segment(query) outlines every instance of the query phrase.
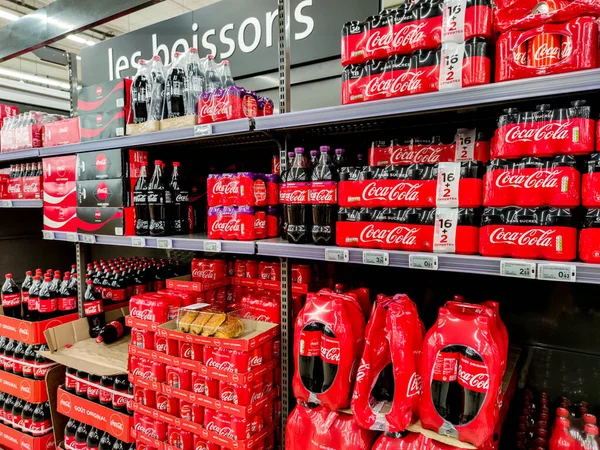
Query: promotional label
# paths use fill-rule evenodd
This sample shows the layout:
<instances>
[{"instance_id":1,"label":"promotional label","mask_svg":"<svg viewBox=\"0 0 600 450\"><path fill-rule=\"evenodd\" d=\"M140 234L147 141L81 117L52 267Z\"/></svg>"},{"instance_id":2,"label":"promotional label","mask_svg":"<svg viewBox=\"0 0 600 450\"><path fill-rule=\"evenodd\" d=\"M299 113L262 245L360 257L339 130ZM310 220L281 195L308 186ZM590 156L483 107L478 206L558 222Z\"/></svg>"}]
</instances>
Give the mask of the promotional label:
<instances>
[{"instance_id":1,"label":"promotional label","mask_svg":"<svg viewBox=\"0 0 600 450\"><path fill-rule=\"evenodd\" d=\"M71 297L62 297L58 299L58 309L61 311L69 311L77 309L77 298L78 297L75 296Z\"/></svg>"},{"instance_id":2,"label":"promotional label","mask_svg":"<svg viewBox=\"0 0 600 450\"><path fill-rule=\"evenodd\" d=\"M311 204L311 196L310 191L311 183L305 182L287 182L284 193L284 199L283 203L288 204ZM281 192L280 190L280 201L281 199Z\"/></svg>"},{"instance_id":3,"label":"promotional label","mask_svg":"<svg viewBox=\"0 0 600 450\"><path fill-rule=\"evenodd\" d=\"M464 43L445 43L442 45L441 58L441 63L439 83L439 91L443 90L458 89L462 88L462 73L465 44Z\"/></svg>"},{"instance_id":4,"label":"promotional label","mask_svg":"<svg viewBox=\"0 0 600 450\"><path fill-rule=\"evenodd\" d=\"M467 7L467 0L445 0L443 4L442 35L442 42L464 42L465 38L465 14Z\"/></svg>"},{"instance_id":5,"label":"promotional label","mask_svg":"<svg viewBox=\"0 0 600 450\"><path fill-rule=\"evenodd\" d=\"M86 317L87 317L99 314L103 312L103 305L101 300L96 300L98 301L88 302L84 303L84 313Z\"/></svg>"},{"instance_id":6,"label":"promotional label","mask_svg":"<svg viewBox=\"0 0 600 450\"><path fill-rule=\"evenodd\" d=\"M475 151L476 133L476 129L471 129L461 128L457 130L455 138L455 161L471 161L475 159Z\"/></svg>"},{"instance_id":7,"label":"promotional label","mask_svg":"<svg viewBox=\"0 0 600 450\"><path fill-rule=\"evenodd\" d=\"M459 197L460 163L454 162L443 162L438 164L437 192L436 203L437 207L459 207Z\"/></svg>"},{"instance_id":8,"label":"promotional label","mask_svg":"<svg viewBox=\"0 0 600 450\"><path fill-rule=\"evenodd\" d=\"M434 235L433 251L441 253L456 253L456 233L458 221L458 210L455 208L436 208Z\"/></svg>"}]
</instances>

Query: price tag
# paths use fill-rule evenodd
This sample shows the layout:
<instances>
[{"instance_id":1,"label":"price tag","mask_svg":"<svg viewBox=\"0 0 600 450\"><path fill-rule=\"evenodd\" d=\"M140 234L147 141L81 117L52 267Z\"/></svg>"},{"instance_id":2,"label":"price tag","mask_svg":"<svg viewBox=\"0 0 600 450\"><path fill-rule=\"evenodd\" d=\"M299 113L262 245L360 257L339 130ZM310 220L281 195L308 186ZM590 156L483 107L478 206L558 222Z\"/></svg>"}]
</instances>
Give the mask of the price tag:
<instances>
[{"instance_id":1,"label":"price tag","mask_svg":"<svg viewBox=\"0 0 600 450\"><path fill-rule=\"evenodd\" d=\"M140 237L132 237L131 242L133 247L144 247L146 246L146 242L144 238Z\"/></svg>"},{"instance_id":2,"label":"price tag","mask_svg":"<svg viewBox=\"0 0 600 450\"><path fill-rule=\"evenodd\" d=\"M195 126L194 131L195 137L199 137L212 135L213 133L212 125L208 124L203 124L205 125L199 125Z\"/></svg>"},{"instance_id":3,"label":"price tag","mask_svg":"<svg viewBox=\"0 0 600 450\"><path fill-rule=\"evenodd\" d=\"M207 252L216 253L221 252L221 242L217 241L204 241L203 248L204 246L204 251Z\"/></svg>"},{"instance_id":4,"label":"price tag","mask_svg":"<svg viewBox=\"0 0 600 450\"><path fill-rule=\"evenodd\" d=\"M460 163L456 162L442 162L438 164L438 169L436 204L439 207L457 208L458 206L459 185L460 175Z\"/></svg>"},{"instance_id":5,"label":"price tag","mask_svg":"<svg viewBox=\"0 0 600 450\"><path fill-rule=\"evenodd\" d=\"M572 282L576 282L576 266L567 264L538 264L538 279L545 280Z\"/></svg>"},{"instance_id":6,"label":"price tag","mask_svg":"<svg viewBox=\"0 0 600 450\"><path fill-rule=\"evenodd\" d=\"M349 262L349 252L347 249L329 248L325 248L325 260L332 262L342 262L346 263Z\"/></svg>"},{"instance_id":7,"label":"price tag","mask_svg":"<svg viewBox=\"0 0 600 450\"><path fill-rule=\"evenodd\" d=\"M83 234L83 242L89 244L94 244L96 243L96 239L95 235L87 234Z\"/></svg>"},{"instance_id":8,"label":"price tag","mask_svg":"<svg viewBox=\"0 0 600 450\"><path fill-rule=\"evenodd\" d=\"M54 232L46 230L44 230L42 231L43 239L48 240L54 240L55 238Z\"/></svg>"},{"instance_id":9,"label":"price tag","mask_svg":"<svg viewBox=\"0 0 600 450\"><path fill-rule=\"evenodd\" d=\"M157 244L158 248L163 249L171 249L173 248L172 241L171 239L160 238L158 239L157 240Z\"/></svg>"},{"instance_id":10,"label":"price tag","mask_svg":"<svg viewBox=\"0 0 600 450\"><path fill-rule=\"evenodd\" d=\"M471 129L459 128L455 137L455 161L470 161L474 160L474 149L476 138L476 129Z\"/></svg>"},{"instance_id":11,"label":"price tag","mask_svg":"<svg viewBox=\"0 0 600 450\"><path fill-rule=\"evenodd\" d=\"M11 200L2 200L1 205L4 208L8 208L13 207L13 204Z\"/></svg>"},{"instance_id":12,"label":"price tag","mask_svg":"<svg viewBox=\"0 0 600 450\"><path fill-rule=\"evenodd\" d=\"M380 251L364 251L362 256L363 264L383 266L389 266L389 253Z\"/></svg>"},{"instance_id":13,"label":"price tag","mask_svg":"<svg viewBox=\"0 0 600 450\"><path fill-rule=\"evenodd\" d=\"M68 242L79 242L78 234L76 233L67 233L66 237Z\"/></svg>"},{"instance_id":14,"label":"price tag","mask_svg":"<svg viewBox=\"0 0 600 450\"><path fill-rule=\"evenodd\" d=\"M465 14L467 6L467 0L446 0L443 2L442 35L442 42L464 42L465 38Z\"/></svg>"},{"instance_id":15,"label":"price tag","mask_svg":"<svg viewBox=\"0 0 600 450\"><path fill-rule=\"evenodd\" d=\"M456 234L458 219L458 209L454 208L437 208L435 213L434 234L433 251L439 253L455 253L456 249Z\"/></svg>"},{"instance_id":16,"label":"price tag","mask_svg":"<svg viewBox=\"0 0 600 450\"><path fill-rule=\"evenodd\" d=\"M411 254L409 257L409 268L415 269L434 270L438 270L438 257L434 255L415 255Z\"/></svg>"},{"instance_id":17,"label":"price tag","mask_svg":"<svg viewBox=\"0 0 600 450\"><path fill-rule=\"evenodd\" d=\"M534 279L536 278L536 263L530 262L519 261L509 260L501 260L500 265L500 275L510 277Z\"/></svg>"},{"instance_id":18,"label":"price tag","mask_svg":"<svg viewBox=\"0 0 600 450\"><path fill-rule=\"evenodd\" d=\"M439 82L439 90L445 90L458 89L462 88L462 70L465 47L465 43L456 43L450 42L442 44L440 73Z\"/></svg>"}]
</instances>

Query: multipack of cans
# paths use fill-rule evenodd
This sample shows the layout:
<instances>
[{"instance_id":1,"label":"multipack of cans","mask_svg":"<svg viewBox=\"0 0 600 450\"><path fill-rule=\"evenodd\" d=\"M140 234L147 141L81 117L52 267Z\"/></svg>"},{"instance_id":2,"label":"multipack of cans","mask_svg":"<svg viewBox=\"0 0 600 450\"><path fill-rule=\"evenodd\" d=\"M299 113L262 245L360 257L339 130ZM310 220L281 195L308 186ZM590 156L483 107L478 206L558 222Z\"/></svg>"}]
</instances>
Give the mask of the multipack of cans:
<instances>
[{"instance_id":1,"label":"multipack of cans","mask_svg":"<svg viewBox=\"0 0 600 450\"><path fill-rule=\"evenodd\" d=\"M497 121L497 127L491 142L491 158L517 158L525 156L552 156L562 154L578 155L592 153L595 148L596 123L592 117L591 107L587 105L585 100L576 100L557 108L553 108L548 104L537 105L535 111L520 111L516 108L507 108Z\"/></svg>"},{"instance_id":2,"label":"multipack of cans","mask_svg":"<svg viewBox=\"0 0 600 450\"><path fill-rule=\"evenodd\" d=\"M276 174L262 174L246 172L241 173L209 174L207 181L207 201L209 207L218 206L254 206L261 207L278 205L279 201L279 176Z\"/></svg>"},{"instance_id":3,"label":"multipack of cans","mask_svg":"<svg viewBox=\"0 0 600 450\"><path fill-rule=\"evenodd\" d=\"M224 89L218 89L213 92L205 92L200 95L198 102L198 123L203 124L243 118L253 118L259 116L273 115L274 105L271 99L257 95L254 91L251 91L239 86L231 86Z\"/></svg>"},{"instance_id":4,"label":"multipack of cans","mask_svg":"<svg viewBox=\"0 0 600 450\"><path fill-rule=\"evenodd\" d=\"M264 239L268 237L277 237L279 230L279 215L276 208L270 207L260 210L247 206L241 207L212 207L208 209L208 235L209 239L235 240L246 241L258 239Z\"/></svg>"},{"instance_id":5,"label":"multipack of cans","mask_svg":"<svg viewBox=\"0 0 600 450\"><path fill-rule=\"evenodd\" d=\"M385 208L340 208L336 228L336 242L337 246L394 250L470 254L476 254L478 250L479 218L476 210L469 208L440 208L434 209L412 208L401 209Z\"/></svg>"},{"instance_id":6,"label":"multipack of cans","mask_svg":"<svg viewBox=\"0 0 600 450\"><path fill-rule=\"evenodd\" d=\"M572 212L568 209L563 209L550 207L532 208L507 207L503 208L484 208L481 221L479 253L484 256L524 258L529 259L544 259L554 261L571 261L575 259L577 254L577 228Z\"/></svg>"}]
</instances>

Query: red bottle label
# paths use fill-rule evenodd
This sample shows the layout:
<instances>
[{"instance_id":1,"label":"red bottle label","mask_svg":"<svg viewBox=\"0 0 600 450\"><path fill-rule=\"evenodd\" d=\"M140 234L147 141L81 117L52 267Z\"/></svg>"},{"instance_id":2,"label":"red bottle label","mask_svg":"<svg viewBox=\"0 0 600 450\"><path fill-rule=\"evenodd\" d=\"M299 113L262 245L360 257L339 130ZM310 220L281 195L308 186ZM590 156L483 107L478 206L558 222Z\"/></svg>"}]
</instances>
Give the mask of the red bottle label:
<instances>
[{"instance_id":1,"label":"red bottle label","mask_svg":"<svg viewBox=\"0 0 600 450\"><path fill-rule=\"evenodd\" d=\"M310 202L313 204L337 204L337 183L333 181L321 181L317 182L312 182L310 192Z\"/></svg>"},{"instance_id":2,"label":"red bottle label","mask_svg":"<svg viewBox=\"0 0 600 450\"><path fill-rule=\"evenodd\" d=\"M87 394L88 386L86 383L78 381L76 381L76 392L78 395L82 395Z\"/></svg>"},{"instance_id":3,"label":"red bottle label","mask_svg":"<svg viewBox=\"0 0 600 450\"><path fill-rule=\"evenodd\" d=\"M114 326L117 331L117 336L119 337L123 335L124 333L124 329L123 325L119 322L118 321L114 321L107 324Z\"/></svg>"},{"instance_id":4,"label":"red bottle label","mask_svg":"<svg viewBox=\"0 0 600 450\"><path fill-rule=\"evenodd\" d=\"M28 310L31 311L37 311L37 298L32 298L28 296L27 305Z\"/></svg>"},{"instance_id":5,"label":"red bottle label","mask_svg":"<svg viewBox=\"0 0 600 450\"><path fill-rule=\"evenodd\" d=\"M300 337L300 356L314 357L319 356L321 352L321 340L322 332L318 331L310 331L302 330Z\"/></svg>"},{"instance_id":6,"label":"red bottle label","mask_svg":"<svg viewBox=\"0 0 600 450\"><path fill-rule=\"evenodd\" d=\"M433 371L433 379L437 381L452 382L457 380L458 366L458 358L459 354L456 352L443 352L439 351L436 359Z\"/></svg>"},{"instance_id":7,"label":"red bottle label","mask_svg":"<svg viewBox=\"0 0 600 450\"><path fill-rule=\"evenodd\" d=\"M31 418L27 419L24 419L23 422L23 427L27 430L29 430L31 428L32 420ZM74 440L74 437L70 439ZM65 442L67 442L66 439Z\"/></svg>"},{"instance_id":8,"label":"red bottle label","mask_svg":"<svg viewBox=\"0 0 600 450\"><path fill-rule=\"evenodd\" d=\"M460 354L458 368L458 381L460 385L466 389L482 393L487 393L489 386L489 376L486 363L474 360Z\"/></svg>"},{"instance_id":9,"label":"red bottle label","mask_svg":"<svg viewBox=\"0 0 600 450\"><path fill-rule=\"evenodd\" d=\"M111 298L113 302L119 302L127 300L126 289L113 289L115 288L111 289Z\"/></svg>"},{"instance_id":10,"label":"red bottle label","mask_svg":"<svg viewBox=\"0 0 600 450\"><path fill-rule=\"evenodd\" d=\"M22 292L21 297L21 303L24 304L28 304L29 300L29 296L28 291L26 292Z\"/></svg>"},{"instance_id":11,"label":"red bottle label","mask_svg":"<svg viewBox=\"0 0 600 450\"><path fill-rule=\"evenodd\" d=\"M23 376L32 375L34 370L34 366L32 365L26 364L24 365L23 366Z\"/></svg>"},{"instance_id":12,"label":"red bottle label","mask_svg":"<svg viewBox=\"0 0 600 450\"><path fill-rule=\"evenodd\" d=\"M280 201L283 203L290 204L310 204L310 183L304 182L287 182L286 185L285 199ZM281 192L280 194L280 200L281 198Z\"/></svg>"},{"instance_id":13,"label":"red bottle label","mask_svg":"<svg viewBox=\"0 0 600 450\"><path fill-rule=\"evenodd\" d=\"M42 435L49 431L52 427L50 419L40 422L32 422L31 425L30 430L33 435Z\"/></svg>"},{"instance_id":14,"label":"red bottle label","mask_svg":"<svg viewBox=\"0 0 600 450\"><path fill-rule=\"evenodd\" d=\"M58 299L58 309L61 311L70 311L76 309L77 299L76 297L63 297Z\"/></svg>"},{"instance_id":15,"label":"red bottle label","mask_svg":"<svg viewBox=\"0 0 600 450\"><path fill-rule=\"evenodd\" d=\"M65 387L71 390L75 390L76 388L76 381L72 374L66 374L65 381Z\"/></svg>"},{"instance_id":16,"label":"red bottle label","mask_svg":"<svg viewBox=\"0 0 600 450\"><path fill-rule=\"evenodd\" d=\"M121 395L115 394L113 394L113 407L115 408L119 408L125 406L127 402L127 398Z\"/></svg>"},{"instance_id":17,"label":"red bottle label","mask_svg":"<svg viewBox=\"0 0 600 450\"><path fill-rule=\"evenodd\" d=\"M320 354L323 361L328 363L335 364L339 364L340 360L340 343L338 338L333 337L329 337L323 334L321 338L321 349Z\"/></svg>"},{"instance_id":18,"label":"red bottle label","mask_svg":"<svg viewBox=\"0 0 600 450\"><path fill-rule=\"evenodd\" d=\"M19 306L21 303L21 295L19 294L6 294L2 293L2 304L3 308Z\"/></svg>"},{"instance_id":19,"label":"red bottle label","mask_svg":"<svg viewBox=\"0 0 600 450\"><path fill-rule=\"evenodd\" d=\"M112 396L111 392L104 388L100 388L99 393L99 401L103 404L107 404L112 402Z\"/></svg>"},{"instance_id":20,"label":"red bottle label","mask_svg":"<svg viewBox=\"0 0 600 450\"><path fill-rule=\"evenodd\" d=\"M102 301L100 300L95 300L97 301L88 302L84 303L84 312L85 316L91 316L99 314L103 312L103 308Z\"/></svg>"},{"instance_id":21,"label":"red bottle label","mask_svg":"<svg viewBox=\"0 0 600 450\"><path fill-rule=\"evenodd\" d=\"M53 298L55 299L39 299L38 309L40 314L45 313L52 313L57 311L57 299Z\"/></svg>"},{"instance_id":22,"label":"red bottle label","mask_svg":"<svg viewBox=\"0 0 600 450\"><path fill-rule=\"evenodd\" d=\"M34 376L34 378L39 379L44 379L50 368L51 367L40 367L34 366L33 372Z\"/></svg>"}]
</instances>

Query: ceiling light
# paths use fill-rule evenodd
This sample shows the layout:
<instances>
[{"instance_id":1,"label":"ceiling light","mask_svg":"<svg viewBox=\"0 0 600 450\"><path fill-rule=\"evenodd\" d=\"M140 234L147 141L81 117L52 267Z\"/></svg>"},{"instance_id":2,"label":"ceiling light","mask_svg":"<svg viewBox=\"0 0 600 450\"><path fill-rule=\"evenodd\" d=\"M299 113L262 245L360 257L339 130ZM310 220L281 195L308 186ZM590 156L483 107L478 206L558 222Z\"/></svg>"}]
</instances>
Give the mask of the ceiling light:
<instances>
[{"instance_id":1,"label":"ceiling light","mask_svg":"<svg viewBox=\"0 0 600 450\"><path fill-rule=\"evenodd\" d=\"M20 80L24 80L56 87L67 90L70 89L70 84L56 79L48 78L43 77L31 74L20 72L8 69L0 68L0 74L11 78L15 78Z\"/></svg>"},{"instance_id":2,"label":"ceiling light","mask_svg":"<svg viewBox=\"0 0 600 450\"><path fill-rule=\"evenodd\" d=\"M82 44L89 45L87 46L92 46L96 44L96 42L92 41L76 35L68 35L67 38L68 39L75 42Z\"/></svg>"},{"instance_id":3,"label":"ceiling light","mask_svg":"<svg viewBox=\"0 0 600 450\"><path fill-rule=\"evenodd\" d=\"M15 21L19 19L20 17L16 15L11 13L4 10L0 10L0 17L11 21Z\"/></svg>"}]
</instances>

